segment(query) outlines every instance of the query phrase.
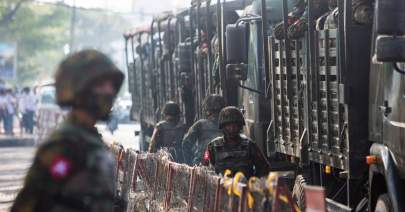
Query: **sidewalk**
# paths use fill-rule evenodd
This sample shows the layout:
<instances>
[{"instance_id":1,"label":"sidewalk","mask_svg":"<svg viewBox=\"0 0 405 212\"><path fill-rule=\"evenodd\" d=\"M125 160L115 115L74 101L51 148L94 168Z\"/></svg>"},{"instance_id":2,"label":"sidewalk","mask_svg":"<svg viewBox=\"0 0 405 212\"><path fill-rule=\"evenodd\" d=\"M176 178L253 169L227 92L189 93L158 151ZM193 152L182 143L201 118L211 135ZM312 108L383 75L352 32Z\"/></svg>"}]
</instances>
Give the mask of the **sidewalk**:
<instances>
[{"instance_id":1,"label":"sidewalk","mask_svg":"<svg viewBox=\"0 0 405 212\"><path fill-rule=\"evenodd\" d=\"M21 188L23 184L23 181L27 171L30 166L35 153L36 149L35 147L2 147L0 150L0 212L7 212L12 204L18 192Z\"/></svg>"},{"instance_id":2,"label":"sidewalk","mask_svg":"<svg viewBox=\"0 0 405 212\"><path fill-rule=\"evenodd\" d=\"M21 133L20 123L19 119L16 118L18 117L14 117L14 122L13 120L14 126L13 125L14 129L13 128L14 135L5 135L4 132L3 126L3 122L0 122L0 147L18 147L29 146L33 146L35 145L35 141L33 133L32 135L24 133Z\"/></svg>"},{"instance_id":3,"label":"sidewalk","mask_svg":"<svg viewBox=\"0 0 405 212\"><path fill-rule=\"evenodd\" d=\"M0 147L16 147L29 146L33 146L35 145L34 136L32 135L25 135L21 136L18 134L19 135L10 136L2 134L0 134Z\"/></svg>"}]
</instances>

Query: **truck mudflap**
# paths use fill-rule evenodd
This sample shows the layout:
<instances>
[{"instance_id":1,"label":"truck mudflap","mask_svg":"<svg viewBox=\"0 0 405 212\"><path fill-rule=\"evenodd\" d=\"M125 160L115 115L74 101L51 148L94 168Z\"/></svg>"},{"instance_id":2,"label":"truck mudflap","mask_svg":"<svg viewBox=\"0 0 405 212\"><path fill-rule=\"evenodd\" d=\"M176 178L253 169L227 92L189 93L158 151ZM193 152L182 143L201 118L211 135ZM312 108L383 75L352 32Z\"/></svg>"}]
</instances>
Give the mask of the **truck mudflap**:
<instances>
[{"instance_id":1,"label":"truck mudflap","mask_svg":"<svg viewBox=\"0 0 405 212\"><path fill-rule=\"evenodd\" d=\"M305 187L304 185L305 201L305 211L310 212L324 212L328 211L333 212L351 212L352 210L351 208L347 206L328 198L326 198L325 194L325 190L323 187L319 186L306 185Z\"/></svg>"},{"instance_id":2,"label":"truck mudflap","mask_svg":"<svg viewBox=\"0 0 405 212\"><path fill-rule=\"evenodd\" d=\"M342 212L351 212L352 210L351 208L347 206L337 202L331 199L327 198L326 199L326 203L327 211Z\"/></svg>"},{"instance_id":3,"label":"truck mudflap","mask_svg":"<svg viewBox=\"0 0 405 212\"><path fill-rule=\"evenodd\" d=\"M378 162L370 167L371 172L378 172L384 175L388 193L390 199L393 207L394 211L405 211L405 201L404 203L405 196L402 183L399 174L398 170L391 153L388 147L382 144L374 143L371 147L370 154L378 157Z\"/></svg>"}]
</instances>

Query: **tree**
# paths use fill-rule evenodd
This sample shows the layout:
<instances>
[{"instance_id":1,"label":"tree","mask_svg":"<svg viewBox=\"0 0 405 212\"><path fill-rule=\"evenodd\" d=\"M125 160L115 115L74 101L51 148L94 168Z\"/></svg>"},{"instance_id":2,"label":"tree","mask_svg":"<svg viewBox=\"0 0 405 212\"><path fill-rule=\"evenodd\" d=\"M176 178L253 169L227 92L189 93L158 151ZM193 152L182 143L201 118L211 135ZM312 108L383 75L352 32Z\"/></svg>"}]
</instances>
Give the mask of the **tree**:
<instances>
[{"instance_id":1,"label":"tree","mask_svg":"<svg viewBox=\"0 0 405 212\"><path fill-rule=\"evenodd\" d=\"M30 0L3 0L1 4L0 15L0 42L14 42L18 44L17 67L17 80L10 83L27 84L32 84L39 77L49 75L58 60L64 55L63 48L67 41L68 37L66 30L69 20L69 14L66 8L53 5L38 4Z\"/></svg>"},{"instance_id":2,"label":"tree","mask_svg":"<svg viewBox=\"0 0 405 212\"><path fill-rule=\"evenodd\" d=\"M105 11L79 8L76 11L76 16L72 23L72 7L61 3L57 4L48 4L38 3L32 0L0 0L0 42L12 42L18 44L17 67L17 80L11 83L22 85L30 85L43 79L48 80L52 78L55 67L65 55L65 47L70 43L71 37L71 23L74 28L73 46L73 50L79 50L85 48L95 48L113 56L117 56L117 53L123 54L123 42L122 33L130 27L129 20L117 14Z\"/></svg>"}]
</instances>

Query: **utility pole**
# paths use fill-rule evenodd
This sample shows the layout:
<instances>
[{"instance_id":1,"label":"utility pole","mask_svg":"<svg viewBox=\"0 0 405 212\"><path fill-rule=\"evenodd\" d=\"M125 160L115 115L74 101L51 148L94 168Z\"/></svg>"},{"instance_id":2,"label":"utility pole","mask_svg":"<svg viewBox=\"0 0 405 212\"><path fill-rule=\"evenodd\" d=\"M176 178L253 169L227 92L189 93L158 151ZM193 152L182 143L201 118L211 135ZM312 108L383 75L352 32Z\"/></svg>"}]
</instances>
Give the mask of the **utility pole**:
<instances>
[{"instance_id":1,"label":"utility pole","mask_svg":"<svg viewBox=\"0 0 405 212\"><path fill-rule=\"evenodd\" d=\"M74 48L74 42L75 32L76 16L76 0L73 0L73 4L71 10L72 10L71 13L70 31L70 35L69 50L70 53L73 52Z\"/></svg>"}]
</instances>

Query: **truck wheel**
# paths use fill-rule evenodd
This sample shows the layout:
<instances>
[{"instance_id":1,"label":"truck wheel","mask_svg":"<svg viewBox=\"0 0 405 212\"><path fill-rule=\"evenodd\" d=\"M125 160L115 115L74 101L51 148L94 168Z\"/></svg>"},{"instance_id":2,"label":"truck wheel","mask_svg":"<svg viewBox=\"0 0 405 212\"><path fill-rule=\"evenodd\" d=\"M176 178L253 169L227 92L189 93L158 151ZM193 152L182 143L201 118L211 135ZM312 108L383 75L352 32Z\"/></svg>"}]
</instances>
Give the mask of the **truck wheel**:
<instances>
[{"instance_id":1,"label":"truck wheel","mask_svg":"<svg viewBox=\"0 0 405 212\"><path fill-rule=\"evenodd\" d=\"M380 195L377 200L375 211L376 212L392 212L394 211L392 206L391 202L387 193Z\"/></svg>"},{"instance_id":2,"label":"truck wheel","mask_svg":"<svg viewBox=\"0 0 405 212\"><path fill-rule=\"evenodd\" d=\"M300 208L303 209L305 208L305 201L304 190L304 186L307 185L307 181L306 177L303 176L305 175L298 175L295 180L295 181L292 193L293 200L297 203Z\"/></svg>"}]
</instances>

